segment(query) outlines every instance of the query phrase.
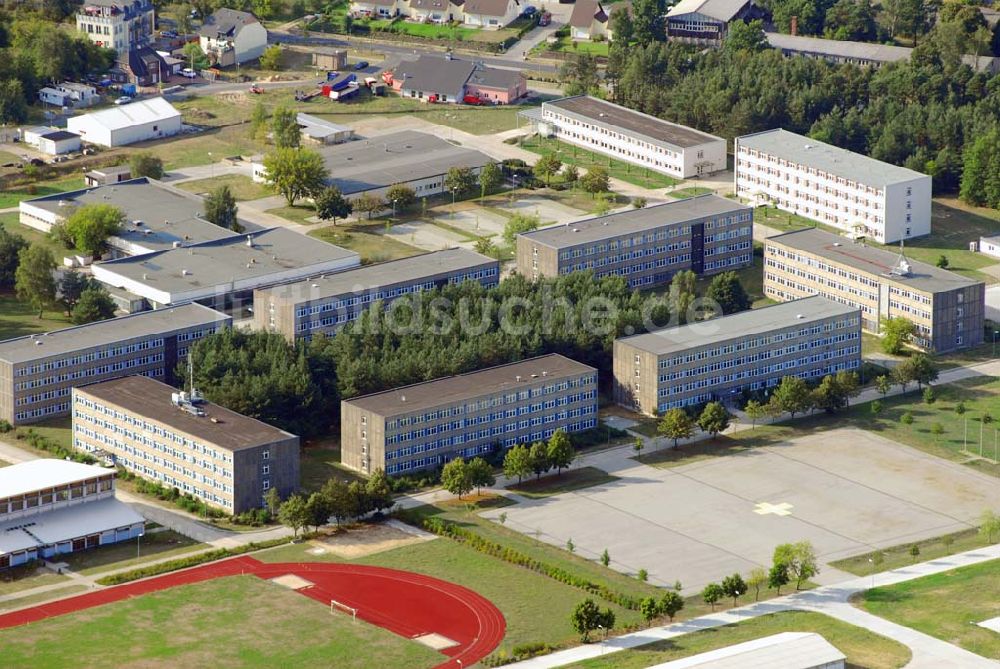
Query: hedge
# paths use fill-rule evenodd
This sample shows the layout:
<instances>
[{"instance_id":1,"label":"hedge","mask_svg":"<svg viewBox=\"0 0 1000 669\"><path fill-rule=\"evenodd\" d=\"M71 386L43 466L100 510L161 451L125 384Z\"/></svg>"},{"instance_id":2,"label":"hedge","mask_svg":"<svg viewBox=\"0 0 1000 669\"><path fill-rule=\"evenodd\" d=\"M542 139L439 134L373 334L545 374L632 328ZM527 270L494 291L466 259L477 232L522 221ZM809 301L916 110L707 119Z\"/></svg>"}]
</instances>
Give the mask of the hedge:
<instances>
[{"instance_id":1,"label":"hedge","mask_svg":"<svg viewBox=\"0 0 1000 669\"><path fill-rule=\"evenodd\" d=\"M175 559L152 565L110 575L97 579L96 583L100 585L115 585L191 567L218 560L289 543L288 537L260 542L253 542L239 547L218 549ZM313 535L303 535L304 539Z\"/></svg>"},{"instance_id":2,"label":"hedge","mask_svg":"<svg viewBox=\"0 0 1000 669\"><path fill-rule=\"evenodd\" d=\"M487 539L452 522L435 517L423 519L421 523L424 529L437 535L450 538L477 551L515 565L523 567L573 587L579 588L591 594L630 610L639 610L641 599L623 593L617 592L608 587L572 573L564 569L533 558L517 550Z\"/></svg>"}]
</instances>

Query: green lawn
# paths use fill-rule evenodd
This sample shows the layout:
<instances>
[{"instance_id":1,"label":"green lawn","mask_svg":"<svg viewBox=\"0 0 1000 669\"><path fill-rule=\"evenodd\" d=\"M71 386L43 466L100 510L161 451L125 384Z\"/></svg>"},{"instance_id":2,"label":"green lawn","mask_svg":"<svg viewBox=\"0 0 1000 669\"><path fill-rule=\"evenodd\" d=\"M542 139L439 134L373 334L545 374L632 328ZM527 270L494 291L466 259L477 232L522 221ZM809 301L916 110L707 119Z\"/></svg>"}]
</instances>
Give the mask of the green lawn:
<instances>
[{"instance_id":1,"label":"green lawn","mask_svg":"<svg viewBox=\"0 0 1000 669\"><path fill-rule=\"evenodd\" d=\"M715 192L712 189L700 186L693 186L689 187L677 189L667 192L672 197L680 199L693 197L708 194Z\"/></svg>"},{"instance_id":2,"label":"green lawn","mask_svg":"<svg viewBox=\"0 0 1000 669\"><path fill-rule=\"evenodd\" d=\"M45 182L39 182L34 184L16 187L8 190L0 191L0 208L16 207L20 201L53 194L84 188L85 184L82 177L71 177Z\"/></svg>"},{"instance_id":3,"label":"green lawn","mask_svg":"<svg viewBox=\"0 0 1000 669\"><path fill-rule=\"evenodd\" d=\"M0 595L6 595L42 586L47 586L62 582L69 582L68 577L56 573L40 567L16 567L0 572Z\"/></svg>"},{"instance_id":4,"label":"green lawn","mask_svg":"<svg viewBox=\"0 0 1000 669\"><path fill-rule=\"evenodd\" d=\"M65 667L70 666L106 667L167 665L177 667L211 666L215 668L332 666L361 669L370 667L374 656L382 669L409 669L432 666L441 661L441 655L422 645L350 617L330 615L328 607L298 593L252 576L235 576L162 591L0 632L5 666Z\"/></svg>"},{"instance_id":5,"label":"green lawn","mask_svg":"<svg viewBox=\"0 0 1000 669\"><path fill-rule=\"evenodd\" d=\"M677 184L681 181L662 174L577 147L559 140L542 138L537 135L522 139L519 144L522 148L540 155L555 153L563 163L570 164L586 169L596 165L606 168L610 176L647 189L666 188Z\"/></svg>"},{"instance_id":6,"label":"green lawn","mask_svg":"<svg viewBox=\"0 0 1000 669\"><path fill-rule=\"evenodd\" d=\"M26 426L16 428L15 435L32 431L53 441L66 448L72 447L72 420L70 416L49 418ZM23 448L30 449L26 442L22 442L18 445Z\"/></svg>"},{"instance_id":7,"label":"green lawn","mask_svg":"<svg viewBox=\"0 0 1000 669\"><path fill-rule=\"evenodd\" d=\"M732 435L682 447L678 452L664 450L658 453L643 456L643 463L671 467L726 453L736 453L752 447L775 444L813 430L856 428L875 432L888 439L917 448L933 455L964 464L986 474L1000 477L1000 464L992 462L995 444L1000 444L1000 422L983 425L982 458L978 457L980 448L980 418L986 410L996 420L1000 415L1000 380L993 377L977 377L934 387L937 398L933 404L925 404L913 384L906 395L889 397L883 400L884 412L878 417L872 416L870 403L856 404L835 415L820 413L771 425L758 425L755 430L743 430ZM964 403L967 412L962 415L956 413L955 408L959 401ZM907 425L899 420L908 411L914 421ZM941 425L942 433L938 435L931 433L934 424ZM963 452L968 422L968 452Z\"/></svg>"},{"instance_id":8,"label":"green lawn","mask_svg":"<svg viewBox=\"0 0 1000 669\"><path fill-rule=\"evenodd\" d=\"M878 571L886 571L906 567L917 561L923 562L986 546L988 542L979 534L978 529L970 529L916 542L919 548L919 555L915 558L910 554L913 542L881 550L882 562L873 567ZM870 560L873 553L866 553L830 563L831 567L860 576L866 576L872 573L873 566Z\"/></svg>"},{"instance_id":9,"label":"green lawn","mask_svg":"<svg viewBox=\"0 0 1000 669\"><path fill-rule=\"evenodd\" d=\"M141 565L148 561L182 555L208 546L171 530L164 530L147 534L136 542L124 542L61 556L60 560L67 563L72 571L87 575Z\"/></svg>"},{"instance_id":10,"label":"green lawn","mask_svg":"<svg viewBox=\"0 0 1000 669\"><path fill-rule=\"evenodd\" d=\"M23 237L29 244L38 244L48 247L52 253L57 263L61 263L62 258L71 252L63 244L51 238L45 233L30 227L23 225L19 222L19 215L16 211L0 214L0 226L8 232Z\"/></svg>"},{"instance_id":11,"label":"green lawn","mask_svg":"<svg viewBox=\"0 0 1000 669\"><path fill-rule=\"evenodd\" d=\"M335 478L347 481L358 480L364 480L364 476L340 466L340 449L339 440L330 439L311 443L307 443L301 451L300 460L300 470L301 486L307 493L319 490L328 479Z\"/></svg>"},{"instance_id":12,"label":"green lawn","mask_svg":"<svg viewBox=\"0 0 1000 669\"><path fill-rule=\"evenodd\" d=\"M847 656L848 666L854 669L895 669L909 662L911 655L910 650L901 644L866 630L818 613L795 611L787 611L767 615L713 629L699 631L666 641L662 641L567 666L582 669L641 669L652 665L670 661L783 632L814 632L820 634Z\"/></svg>"},{"instance_id":13,"label":"green lawn","mask_svg":"<svg viewBox=\"0 0 1000 669\"><path fill-rule=\"evenodd\" d=\"M361 257L362 263L366 264L398 259L421 254L423 250L396 240L387 236L364 230L364 226L360 227L351 227L347 226L337 227L331 226L312 231L308 235L357 252Z\"/></svg>"},{"instance_id":14,"label":"green lawn","mask_svg":"<svg viewBox=\"0 0 1000 669\"><path fill-rule=\"evenodd\" d=\"M509 489L522 496L534 499L543 498L563 493L587 488L618 480L620 478L610 475L604 471L594 467L583 467L564 471L560 474L552 474L537 480L529 479Z\"/></svg>"},{"instance_id":15,"label":"green lawn","mask_svg":"<svg viewBox=\"0 0 1000 669\"><path fill-rule=\"evenodd\" d=\"M398 18L394 20L385 19L371 20L361 20L357 22L358 26L368 28L372 37L378 39L383 32L388 32L435 40L452 40L458 42L477 42L493 44L498 44L518 35L518 28L523 27L530 19L520 19L516 20L506 27L498 30L489 30L477 28L444 24L437 24L413 22Z\"/></svg>"},{"instance_id":16,"label":"green lawn","mask_svg":"<svg viewBox=\"0 0 1000 669\"><path fill-rule=\"evenodd\" d=\"M219 187L227 185L237 201L252 200L268 197L274 194L268 186L256 183L248 176L232 174L218 176L180 183L177 187L186 191L198 194L207 194Z\"/></svg>"},{"instance_id":17,"label":"green lawn","mask_svg":"<svg viewBox=\"0 0 1000 669\"><path fill-rule=\"evenodd\" d=\"M542 52L547 51L561 52L569 54L588 54L594 56L607 58L609 54L609 41L573 40L570 36L565 36L557 39L556 43L542 47Z\"/></svg>"},{"instance_id":18,"label":"green lawn","mask_svg":"<svg viewBox=\"0 0 1000 669\"><path fill-rule=\"evenodd\" d=\"M858 605L871 613L930 635L990 659L1000 659L1000 634L974 624L997 616L1000 599L1000 561L995 560L913 580L905 583L868 590L861 597Z\"/></svg>"},{"instance_id":19,"label":"green lawn","mask_svg":"<svg viewBox=\"0 0 1000 669\"><path fill-rule=\"evenodd\" d=\"M20 301L11 293L0 292L0 341L32 334L40 333L67 327L72 325L63 313L51 309L44 312L43 318L39 319L37 311L26 303Z\"/></svg>"}]
</instances>

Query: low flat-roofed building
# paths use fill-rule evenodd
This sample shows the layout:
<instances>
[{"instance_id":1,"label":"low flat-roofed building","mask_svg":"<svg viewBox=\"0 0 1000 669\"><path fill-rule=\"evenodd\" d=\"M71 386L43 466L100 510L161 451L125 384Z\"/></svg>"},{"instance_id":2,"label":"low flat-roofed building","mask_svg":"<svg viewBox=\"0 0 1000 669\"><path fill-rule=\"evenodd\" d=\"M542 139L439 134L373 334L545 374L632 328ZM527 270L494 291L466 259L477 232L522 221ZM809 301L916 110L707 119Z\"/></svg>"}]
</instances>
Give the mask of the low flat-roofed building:
<instances>
[{"instance_id":1,"label":"low flat-roofed building","mask_svg":"<svg viewBox=\"0 0 1000 669\"><path fill-rule=\"evenodd\" d=\"M39 127L27 129L22 132L22 137L25 142L44 154L54 156L76 152L81 149L81 138L78 134L55 128Z\"/></svg>"},{"instance_id":2,"label":"low flat-roofed building","mask_svg":"<svg viewBox=\"0 0 1000 669\"><path fill-rule=\"evenodd\" d=\"M757 205L768 204L837 228L858 237L870 237L883 244L931 234L931 176L881 161L781 129L777 129L735 138L735 193Z\"/></svg>"},{"instance_id":3,"label":"low flat-roofed building","mask_svg":"<svg viewBox=\"0 0 1000 669\"><path fill-rule=\"evenodd\" d=\"M905 258L901 253L867 246L819 229L807 228L770 237L765 241L764 262L764 292L770 298L783 301L818 294L861 309L863 330L878 334L886 318L906 317L916 325L914 344L929 351L943 352L975 346L984 341L985 284L938 267Z\"/></svg>"},{"instance_id":4,"label":"low flat-roofed building","mask_svg":"<svg viewBox=\"0 0 1000 669\"><path fill-rule=\"evenodd\" d=\"M354 130L347 126L339 125L327 120L301 112L297 114L297 123L304 138L310 141L320 144L336 144L352 140L354 136Z\"/></svg>"},{"instance_id":5,"label":"low flat-roofed building","mask_svg":"<svg viewBox=\"0 0 1000 669\"><path fill-rule=\"evenodd\" d=\"M67 129L80 135L83 141L109 147L113 147L172 136L181 132L182 121L180 112L162 97L154 97L73 117L67 119Z\"/></svg>"},{"instance_id":6,"label":"low flat-roofed building","mask_svg":"<svg viewBox=\"0 0 1000 669\"><path fill-rule=\"evenodd\" d=\"M231 317L197 304L188 304L164 310L144 312L37 335L25 336L0 342L0 418L16 425L36 422L45 418L70 414L70 390L76 386L133 374L143 374L171 382L176 365L185 357L192 342L231 324Z\"/></svg>"},{"instance_id":7,"label":"low flat-roofed building","mask_svg":"<svg viewBox=\"0 0 1000 669\"><path fill-rule=\"evenodd\" d=\"M396 300L405 296L449 284L472 280L489 287L499 282L499 264L497 260L466 249L458 248L427 253L402 259L369 265L327 276L314 277L298 282L254 291L254 328L282 334L289 339L310 338L318 334L330 334L357 318L375 302L381 300L387 308Z\"/></svg>"},{"instance_id":8,"label":"low flat-roofed building","mask_svg":"<svg viewBox=\"0 0 1000 669\"><path fill-rule=\"evenodd\" d=\"M982 236L977 244L976 249L979 252L996 258L1000 258L1000 235L995 235L991 236Z\"/></svg>"},{"instance_id":9,"label":"low flat-roofed building","mask_svg":"<svg viewBox=\"0 0 1000 669\"><path fill-rule=\"evenodd\" d=\"M124 289L145 299L155 308L198 301L228 312L241 313L245 305L251 304L255 289L299 280L324 273L330 273L359 266L359 254L284 228L272 228L249 233L128 258L95 264L92 269L94 278L109 286Z\"/></svg>"},{"instance_id":10,"label":"low flat-roofed building","mask_svg":"<svg viewBox=\"0 0 1000 669\"><path fill-rule=\"evenodd\" d=\"M753 208L712 194L695 197L546 228L518 235L516 241L517 272L534 279L541 276L554 277L576 271L593 271L596 277L615 275L626 277L631 287L650 287L667 283L678 271L691 270L700 275L707 275L752 265L752 244Z\"/></svg>"},{"instance_id":11,"label":"low flat-roofed building","mask_svg":"<svg viewBox=\"0 0 1000 669\"><path fill-rule=\"evenodd\" d=\"M784 632L656 665L649 669L845 669L847 656L837 648L828 642L820 634L808 632Z\"/></svg>"},{"instance_id":12,"label":"low flat-roofed building","mask_svg":"<svg viewBox=\"0 0 1000 669\"><path fill-rule=\"evenodd\" d=\"M444 179L449 169L467 167L477 174L483 166L494 161L481 152L457 146L436 136L416 131L403 131L317 149L329 172L328 183L336 186L347 196L355 197L365 192L383 198L388 188L395 184L404 184L414 189L418 198L445 192ZM266 170L262 162L254 162L253 167L254 180L261 183L266 179Z\"/></svg>"},{"instance_id":13,"label":"low flat-roofed building","mask_svg":"<svg viewBox=\"0 0 1000 669\"><path fill-rule=\"evenodd\" d=\"M593 428L597 426L597 369L556 354L549 354L530 359L345 400L341 405L341 463L348 467L368 474L379 468L392 475L437 468L455 457L471 458L500 448L547 439L559 429L572 433Z\"/></svg>"},{"instance_id":14,"label":"low flat-roofed building","mask_svg":"<svg viewBox=\"0 0 1000 669\"><path fill-rule=\"evenodd\" d=\"M111 185L131 180L131 170L130 165L122 165L99 168L86 172L84 176L86 187L93 187Z\"/></svg>"},{"instance_id":15,"label":"low flat-roofed building","mask_svg":"<svg viewBox=\"0 0 1000 669\"><path fill-rule=\"evenodd\" d=\"M264 506L264 495L273 487L284 499L299 488L299 437L204 400L196 393L182 393L171 386L144 376L129 376L73 389L73 446L87 452L102 451L110 456L114 463L144 478L178 489L231 514L237 514Z\"/></svg>"},{"instance_id":16,"label":"low flat-roofed building","mask_svg":"<svg viewBox=\"0 0 1000 669\"><path fill-rule=\"evenodd\" d=\"M125 213L126 221L121 231L108 239L111 257L135 256L173 248L234 237L244 239L241 235L211 223L203 218L204 201L199 196L146 177L25 200L19 203L19 221L26 226L47 232L56 224L63 222L79 207L94 204L103 204L117 207Z\"/></svg>"},{"instance_id":17,"label":"low flat-roofed building","mask_svg":"<svg viewBox=\"0 0 1000 669\"><path fill-rule=\"evenodd\" d=\"M59 459L38 459L0 468L0 570L28 562L137 538L144 534L144 518L130 507L115 499L116 470Z\"/></svg>"},{"instance_id":18,"label":"low flat-roofed building","mask_svg":"<svg viewBox=\"0 0 1000 669\"><path fill-rule=\"evenodd\" d=\"M712 401L729 403L745 391L762 391L779 383L782 377L791 376L812 380L840 371L857 369L861 363L860 313L857 309L820 296L813 296L789 302L615 340L613 348L614 399L618 404L650 415Z\"/></svg>"},{"instance_id":19,"label":"low flat-roofed building","mask_svg":"<svg viewBox=\"0 0 1000 669\"><path fill-rule=\"evenodd\" d=\"M712 174L727 169L726 141L721 138L612 103L589 96L582 95L543 102L540 113L533 109L522 113L541 136L551 137L661 173L680 179Z\"/></svg>"},{"instance_id":20,"label":"low flat-roofed building","mask_svg":"<svg viewBox=\"0 0 1000 669\"><path fill-rule=\"evenodd\" d=\"M345 69L347 65L347 50L334 48L324 47L310 46L310 51L312 55L312 65L317 68L330 71L335 71Z\"/></svg>"}]
</instances>

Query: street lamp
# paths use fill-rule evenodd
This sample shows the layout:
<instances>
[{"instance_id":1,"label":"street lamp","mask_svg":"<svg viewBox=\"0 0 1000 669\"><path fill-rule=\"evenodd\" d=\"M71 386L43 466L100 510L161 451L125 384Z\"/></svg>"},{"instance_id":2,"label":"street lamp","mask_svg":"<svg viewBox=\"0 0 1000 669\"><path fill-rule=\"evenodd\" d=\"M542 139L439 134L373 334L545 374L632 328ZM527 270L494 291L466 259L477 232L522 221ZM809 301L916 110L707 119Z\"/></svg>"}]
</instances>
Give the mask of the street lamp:
<instances>
[{"instance_id":1,"label":"street lamp","mask_svg":"<svg viewBox=\"0 0 1000 669\"><path fill-rule=\"evenodd\" d=\"M999 334L1000 336L1000 331L994 329L993 333L993 337L992 344L993 342L992 351L992 357L996 357L996 348L997 338Z\"/></svg>"},{"instance_id":2,"label":"street lamp","mask_svg":"<svg viewBox=\"0 0 1000 669\"><path fill-rule=\"evenodd\" d=\"M455 209L457 190L457 188L458 187L454 186L450 188L453 197L453 201L452 218L456 217L455 216Z\"/></svg>"},{"instance_id":3,"label":"street lamp","mask_svg":"<svg viewBox=\"0 0 1000 669\"><path fill-rule=\"evenodd\" d=\"M213 179L214 177L214 163L212 160L212 156L213 156L212 152L208 152L207 154L209 158L210 162L210 174Z\"/></svg>"},{"instance_id":4,"label":"street lamp","mask_svg":"<svg viewBox=\"0 0 1000 669\"><path fill-rule=\"evenodd\" d=\"M391 200L392 206L392 218L395 219L396 217L396 207L397 203L399 200L399 198L395 198Z\"/></svg>"}]
</instances>

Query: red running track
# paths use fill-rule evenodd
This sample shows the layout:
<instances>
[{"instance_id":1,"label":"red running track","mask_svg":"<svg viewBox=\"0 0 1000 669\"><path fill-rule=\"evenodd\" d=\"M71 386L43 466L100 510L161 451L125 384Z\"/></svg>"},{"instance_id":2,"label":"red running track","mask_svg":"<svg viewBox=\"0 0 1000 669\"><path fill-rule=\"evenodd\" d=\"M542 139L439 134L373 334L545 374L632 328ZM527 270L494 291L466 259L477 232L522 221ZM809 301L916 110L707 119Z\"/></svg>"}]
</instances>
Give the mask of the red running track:
<instances>
[{"instance_id":1,"label":"red running track","mask_svg":"<svg viewBox=\"0 0 1000 669\"><path fill-rule=\"evenodd\" d=\"M263 563L251 557L242 556L123 585L107 588L6 614L0 616L0 629L17 626L178 586L241 574L253 574L264 580L293 573L314 584L297 591L328 606L332 599L357 609L357 615L365 621L408 638L435 633L457 642L455 646L439 651L450 658L434 669L469 667L485 657L499 645L505 634L505 621L501 612L487 599L467 588L416 573L361 565L333 563Z\"/></svg>"}]
</instances>

